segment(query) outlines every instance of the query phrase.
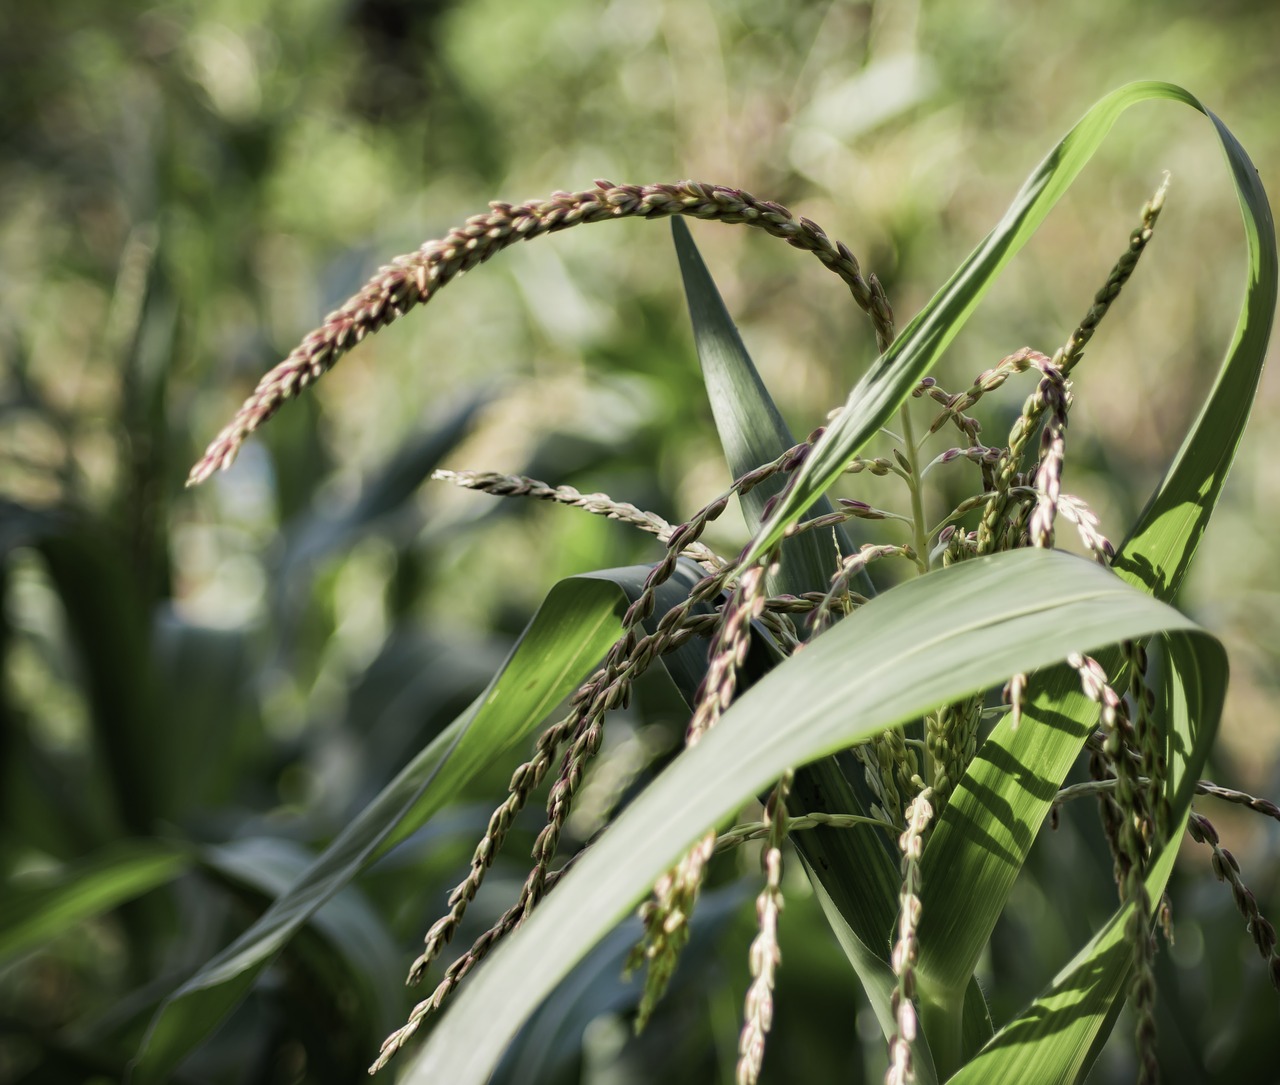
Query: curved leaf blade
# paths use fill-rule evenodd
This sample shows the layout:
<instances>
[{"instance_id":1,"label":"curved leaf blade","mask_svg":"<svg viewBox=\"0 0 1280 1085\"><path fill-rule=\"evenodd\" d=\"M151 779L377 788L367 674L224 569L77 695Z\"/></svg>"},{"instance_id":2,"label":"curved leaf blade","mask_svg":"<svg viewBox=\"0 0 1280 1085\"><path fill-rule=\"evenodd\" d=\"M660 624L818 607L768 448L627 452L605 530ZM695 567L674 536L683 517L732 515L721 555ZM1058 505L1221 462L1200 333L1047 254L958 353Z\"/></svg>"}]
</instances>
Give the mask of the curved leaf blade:
<instances>
[{"instance_id":1,"label":"curved leaf blade","mask_svg":"<svg viewBox=\"0 0 1280 1085\"><path fill-rule=\"evenodd\" d=\"M742 697L698 745L682 754L616 821L527 922L476 974L408 1071L405 1081L483 1082L522 1021L565 973L597 942L707 825L718 823L788 766L804 763L1000 681L1011 673L1047 666L1071 651L1168 629L1196 633L1196 644L1210 641L1190 620L1085 561L1058 553L1019 550L958 565L902 585L878 597L769 674Z\"/></svg>"},{"instance_id":2,"label":"curved leaf blade","mask_svg":"<svg viewBox=\"0 0 1280 1085\"><path fill-rule=\"evenodd\" d=\"M398 950L384 922L357 887L348 884L316 911L311 924L329 949L322 960L339 967L317 968L316 982L328 983L334 1003L347 1006L350 1023L361 1029L363 1042L375 1046L393 1025L400 1010L400 974L403 967ZM314 862L314 856L298 842L274 837L243 837L223 845L203 848L199 859L216 877L270 898L283 896Z\"/></svg>"},{"instance_id":3,"label":"curved leaf blade","mask_svg":"<svg viewBox=\"0 0 1280 1085\"><path fill-rule=\"evenodd\" d=\"M925 1003L948 1007L953 1023L962 988L975 968L1053 799L1043 786L1031 787L1023 771L1034 757L1039 781L1060 780L1081 750L1097 711L1080 693L1075 675L1062 670L1040 676L1020 734L998 726L960 783L926 849L923 868L921 951L918 973ZM1211 392L1160 485L1156 488L1113 564L1124 579L1167 601L1176 593L1216 503L1251 409L1272 328L1277 296L1276 236L1268 202L1249 157L1219 119L1183 91L1165 84L1135 84L1116 93L1130 104L1152 97L1172 97L1204 111L1216 128L1234 176L1248 243L1248 278L1242 312ZM1117 674L1123 665L1118 653L1100 659L1109 674ZM940 1028L931 1030L936 1044Z\"/></svg>"},{"instance_id":4,"label":"curved leaf blade","mask_svg":"<svg viewBox=\"0 0 1280 1085\"><path fill-rule=\"evenodd\" d=\"M185 848L157 841L123 841L67 868L53 878L21 881L7 885L0 903L0 963L34 950L80 924L172 881L190 868L192 862Z\"/></svg>"},{"instance_id":5,"label":"curved leaf blade","mask_svg":"<svg viewBox=\"0 0 1280 1085\"><path fill-rule=\"evenodd\" d=\"M1214 125L1231 167L1246 224L1250 273L1245 302L1228 357L1264 346L1274 317L1276 269L1274 225L1253 165L1224 125L1189 92L1171 83L1148 81L1127 84L1097 102L1030 175L1001 221L854 387L843 413L818 442L745 554L749 560L757 560L781 539L785 530L837 479L844 466L889 419L919 379L929 371L1013 256L1021 249L1099 147L1120 115L1133 105L1152 99L1177 100L1205 114ZM1146 576L1172 586L1185 563L1176 546L1169 555L1174 570L1152 566ZM1162 512L1176 500L1179 506L1199 492L1192 486L1178 486L1161 500ZM1178 460L1191 451L1191 437ZM1230 453L1217 473L1224 476Z\"/></svg>"},{"instance_id":6,"label":"curved leaf blade","mask_svg":"<svg viewBox=\"0 0 1280 1085\"><path fill-rule=\"evenodd\" d=\"M133 1082L163 1081L186 1054L203 1041L249 990L266 966L318 909L363 869L422 825L480 770L528 736L554 707L570 694L621 633L621 615L642 586L649 567L635 567L583 575L559 582L551 591L488 689L397 776L258 920L167 999L152 1022L133 1066ZM670 607L686 595L697 576L696 569L684 563L660 594L659 607Z\"/></svg>"},{"instance_id":7,"label":"curved leaf blade","mask_svg":"<svg viewBox=\"0 0 1280 1085\"><path fill-rule=\"evenodd\" d=\"M1118 909L1106 925L1055 978L1047 990L1001 1031L952 1081L960 1085L1014 1085L1078 1081L1084 1075L1111 1023L1131 968L1132 952L1124 935L1134 906L1130 903ZM1158 901L1173 867L1194 792L1217 729L1227 681L1226 655L1218 642L1199 643L1184 633L1169 633L1170 776L1165 790L1173 812L1171 837L1154 855L1145 881L1149 900Z\"/></svg>"},{"instance_id":8,"label":"curved leaf blade","mask_svg":"<svg viewBox=\"0 0 1280 1085\"><path fill-rule=\"evenodd\" d=\"M1120 574L1166 601L1175 597L1222 490L1254 402L1275 319L1280 272L1277 266L1277 238L1271 209L1257 171L1243 148L1219 118L1191 98L1190 102L1211 120L1223 145L1237 191L1246 236L1248 265L1244 302L1229 347L1205 403L1160 485L1155 490L1113 563Z\"/></svg>"}]
</instances>

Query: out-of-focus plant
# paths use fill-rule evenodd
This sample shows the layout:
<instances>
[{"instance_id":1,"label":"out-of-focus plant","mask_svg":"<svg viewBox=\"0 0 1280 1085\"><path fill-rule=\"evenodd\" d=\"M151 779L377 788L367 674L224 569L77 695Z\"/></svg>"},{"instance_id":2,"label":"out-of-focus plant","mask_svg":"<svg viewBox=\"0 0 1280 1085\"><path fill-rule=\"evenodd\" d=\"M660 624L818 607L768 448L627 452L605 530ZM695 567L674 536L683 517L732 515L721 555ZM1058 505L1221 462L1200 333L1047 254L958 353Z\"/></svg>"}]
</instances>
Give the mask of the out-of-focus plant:
<instances>
[{"instance_id":1,"label":"out-of-focus plant","mask_svg":"<svg viewBox=\"0 0 1280 1085\"><path fill-rule=\"evenodd\" d=\"M643 1026L671 979L713 854L760 837L764 874L735 1076L745 1083L759 1077L784 936L782 854L790 841L877 1019L889 1052L885 1081L1078 1081L1093 1063L1127 998L1134 1012L1140 1080L1157 1079L1155 929L1170 930L1165 890L1182 832L1208 845L1277 987L1276 936L1192 798L1209 793L1277 817L1276 806L1200 779L1226 693L1226 655L1214 639L1170 606L1213 510L1253 401L1274 315L1277 283L1274 225L1250 159L1221 123L1180 87L1144 82L1101 100L1035 170L1000 223L900 335L880 282L813 223L735 189L702 184L597 187L519 206L501 204L385 268L267 376L190 474L193 483L228 465L251 433L359 342L511 243L598 220L686 216L754 226L812 253L844 280L873 325L881 354L828 424L797 445L783 425L683 227L675 231L704 377L735 484L683 525L604 496L499 473L439 472L438 477L493 494L536 496L636 525L666 544L659 564L563 582L551 594L488 689L400 772L245 933L178 990L153 1021L134 1072L139 1081L161 1080L238 1000L320 905L423 824L479 772L540 728L533 756L521 765L409 976L418 982L453 937L519 813L558 762L529 872L511 905L446 970L434 992L384 1044L381 1066L499 942L409 1069L407 1080L485 1081L521 1025L648 889L641 940L628 961L647 970L635 1020ZM1165 196L1162 186L1080 325L1052 356L1023 347L952 395L928 374L993 281L1048 214L1125 108L1153 97L1180 101L1206 113L1220 138L1239 194L1250 255L1242 315L1214 386L1174 462L1122 543L1114 548L1083 501L1061 490L1074 367L1147 245ZM1043 823L1080 795L1097 797L1120 900L1116 910L1028 1007L994 1026L976 972ZM606 713L626 705L641 674L660 664L689 707L686 750L615 815L612 795L591 843L556 866L562 836L602 742ZM971 407L1023 372L1037 379L1003 446L987 446ZM895 475L906 489L907 513L824 494L845 474ZM699 538L737 495L753 534L737 556L718 555ZM968 464L978 486L936 523L926 517L927 481ZM855 544L848 532L854 521L901 521L903 541ZM893 557L919 575L876 594L867 567ZM1053 552L1058 518L1071 522L1093 562ZM944 428L961 440L924 462L925 441ZM937 416L920 436L913 400L936 403ZM757 797L764 804L760 821L730 824ZM887 456L862 454L882 430L892 444ZM1087 755L1090 780L1067 786L1068 773ZM988 695L1004 681L1007 712Z\"/></svg>"}]
</instances>

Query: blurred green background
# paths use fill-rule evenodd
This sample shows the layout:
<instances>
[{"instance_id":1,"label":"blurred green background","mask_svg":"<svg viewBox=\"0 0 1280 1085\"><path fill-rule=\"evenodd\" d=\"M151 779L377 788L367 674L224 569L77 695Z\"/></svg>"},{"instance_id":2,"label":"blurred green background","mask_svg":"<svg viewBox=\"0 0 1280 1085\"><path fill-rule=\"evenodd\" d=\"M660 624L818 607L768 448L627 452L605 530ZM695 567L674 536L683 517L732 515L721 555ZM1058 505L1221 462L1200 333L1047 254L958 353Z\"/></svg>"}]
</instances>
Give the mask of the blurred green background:
<instances>
[{"instance_id":1,"label":"blurred green background","mask_svg":"<svg viewBox=\"0 0 1280 1085\"><path fill-rule=\"evenodd\" d=\"M0 6L0 650L0 863L11 887L82 876L84 863L146 838L193 841L195 861L169 884L29 951L0 958L0 1081L117 1081L159 999L253 919L266 900L481 689L551 584L572 572L657 559L652 540L564 509L498 502L424 481L434 466L523 472L683 518L729 482L700 384L667 225L636 222L582 229L508 252L362 347L248 445L234 469L193 492L181 488L188 467L265 370L380 265L498 200L520 201L604 179L639 183L694 178L739 186L814 218L880 276L903 324L995 222L1030 168L1097 97L1131 78L1170 78L1202 97L1248 148L1272 196L1280 191L1280 7L1270 2L1053 3L494 0L223 0L163 5L68 1ZM1080 319L1166 169L1173 186L1150 253L1078 369L1066 487L1088 499L1118 542L1193 418L1235 321L1245 261L1239 217L1212 130L1192 111L1148 106L1127 117L957 342L938 377L954 390L1024 343L1052 353ZM235 1017L181 1069L183 1082L353 1082L413 1001L400 985L421 934L440 910L513 766L496 764L470 795L340 897L345 917L301 936ZM645 1037L628 1038L636 985L617 980L623 937L526 1029L503 1082L730 1081L753 921L754 852L724 863L673 994ZM1180 604L1227 642L1234 674L1214 778L1276 797L1280 688L1280 379L1272 362L1227 491ZM797 434L819 425L874 356L874 339L842 286L813 260L748 230L695 224L693 232L767 383ZM1188 854L1174 891L1177 946L1162 958L1161 1055L1169 1081L1274 1078L1274 993L1205 854ZM884 1070L877 1030L796 869L781 930L784 965L764 1080L876 1080ZM1092 812L1081 809L1034 856L983 975L997 1021L1017 1010L1110 912L1113 891ZM681 723L656 687L614 728L596 798L572 831L587 838L623 782L675 743ZM1204 803L1273 919L1280 910L1278 826ZM521 878L537 817L524 821L459 941L478 934ZM1131 1079L1130 1028L1123 1018L1093 1080ZM984 414L994 444L1030 389L1018 389ZM731 512L710 539L731 552L744 540ZM874 480L848 492L889 502L901 496Z\"/></svg>"}]
</instances>

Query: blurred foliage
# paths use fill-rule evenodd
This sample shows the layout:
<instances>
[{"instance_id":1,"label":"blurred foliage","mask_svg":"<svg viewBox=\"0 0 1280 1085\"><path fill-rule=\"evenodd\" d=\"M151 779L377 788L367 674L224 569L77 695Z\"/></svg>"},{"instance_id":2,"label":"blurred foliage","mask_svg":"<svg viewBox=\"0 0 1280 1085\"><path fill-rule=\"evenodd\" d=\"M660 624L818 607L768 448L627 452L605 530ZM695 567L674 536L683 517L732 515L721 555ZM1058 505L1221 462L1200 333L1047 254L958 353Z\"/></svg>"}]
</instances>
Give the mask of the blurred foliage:
<instances>
[{"instance_id":1,"label":"blurred foliage","mask_svg":"<svg viewBox=\"0 0 1280 1085\"><path fill-rule=\"evenodd\" d=\"M420 485L435 464L516 472L608 493L677 520L727 482L697 372L666 229L632 224L580 231L511 252L359 350L251 444L233 471L194 493L180 490L187 467L263 370L382 261L441 233L492 198L518 200L591 183L700 177L783 201L847 241L908 317L993 223L1038 155L1104 90L1137 75L1166 75L1193 89L1228 121L1277 193L1280 9L1268 2L1044 5L1020 19L995 3L725 2L289 0L157 4L65 2L0 6L0 524L4 680L0 706L0 860L13 901L98 865L157 879L144 896L108 895L58 936L0 960L0 1081L117 1080L159 999L249 922L299 867L480 690L549 586L571 572L656 558L656 546L614 524ZM957 386L1024 342L1050 351L1078 321L1164 168L1175 180L1152 252L1080 370L1072 481L1118 538L1196 411L1240 295L1240 226L1216 150L1203 125L1156 110L1125 122L950 353ZM401 976L512 767L496 763L465 799L335 900L180 1076L189 1081L352 1081L409 1005ZM1280 611L1274 509L1280 500L1280 389L1272 365L1228 490L1181 604L1225 640L1234 679L1216 771L1257 792L1279 792ZM741 1005L751 910L729 867L699 933L705 968L690 968L646 1036L630 1039L625 1016L636 995L602 958L590 1014L563 992L525 1038L540 1081L725 1080L734 1056L714 1046ZM795 252L744 231L701 226L696 236L764 377L797 433L817 426L869 361L875 345L839 286ZM1173 889L1179 941L1163 963L1161 1039L1169 1081L1261 1080L1275 1009L1229 899L1197 854ZM769 1059L817 1080L878 1078L884 1056L811 898L789 886L777 1027ZM983 978L997 1017L1023 1003L1111 908L1099 835L1069 817L1040 859ZM1259 898L1280 912L1277 828L1212 810ZM681 723L670 691L650 689L617 731L616 756L641 739L668 749ZM1095 1080L1129 1078L1125 1039L1104 1053ZM537 825L530 821L495 874L515 878ZM458 941L494 918L484 902Z\"/></svg>"}]
</instances>

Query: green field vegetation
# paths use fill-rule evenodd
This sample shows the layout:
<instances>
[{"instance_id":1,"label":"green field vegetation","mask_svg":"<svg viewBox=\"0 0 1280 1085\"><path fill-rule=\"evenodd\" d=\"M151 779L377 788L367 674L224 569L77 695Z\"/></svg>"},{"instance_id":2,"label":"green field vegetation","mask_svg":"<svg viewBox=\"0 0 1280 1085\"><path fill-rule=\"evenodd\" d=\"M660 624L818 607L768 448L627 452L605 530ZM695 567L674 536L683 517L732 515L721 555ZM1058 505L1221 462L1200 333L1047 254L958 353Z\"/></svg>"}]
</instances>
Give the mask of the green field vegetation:
<instances>
[{"instance_id":1,"label":"green field vegetation","mask_svg":"<svg viewBox=\"0 0 1280 1085\"><path fill-rule=\"evenodd\" d=\"M0 9L0 654L0 863L0 1082L121 1081L192 1082L355 1082L458 957L519 899L558 755L421 988L403 982L535 736L607 653L664 544L634 525L558 506L595 493L685 523L745 473L828 425L791 492L803 496L858 454L866 467L829 492L846 523L800 536L767 593L826 592L838 545L913 546L981 483L992 464L938 463L916 497L879 426L902 433L897 404L927 373L955 393L1025 346L1049 362L1079 326L1136 228L1150 246L1075 370L1063 487L1094 511L1130 586L1107 596L1110 640L1174 629L1147 669L1165 709L1194 658L1204 716L1174 726L1171 830L1184 824L1194 777L1280 798L1279 395L1274 358L1254 392L1274 237L1251 250L1218 134L1194 109L1153 101L1130 108L936 362L911 322L999 221L1042 158L1097 100L1132 79L1167 78L1197 94L1248 151L1263 190L1280 193L1275 5L769 2L214 1L160 6L69 1ZM969 704L986 737L1008 675L1094 648L1123 695L1128 665L1066 612L1107 575L1058 555L1014 553L974 604L966 553L937 550L938 593L900 556L875 563L876 610L834 593L831 631L782 667L783 646L810 618L778 609L738 674L743 733L785 751L746 757L724 729L676 760L708 660L701 637L630 686L560 834L557 865L597 836L601 847L457 999L383 1074L538 1083L733 1082L768 843L782 849L774 1016L761 1081L881 1081L886 1073L887 941L860 981L827 915L858 911L805 876L819 850L870 838L897 909L897 832L799 824L784 844L770 787L787 769L945 704ZM858 290L763 230L696 220L602 223L511 248L370 339L250 439L232 468L186 489L187 472L265 372L384 265L500 202L590 192L598 177L625 186L705 181L780 202L847 244L894 310L893 328L860 312ZM1001 1080L974 1055L979 991L997 1028L1018 1016L1117 910L1114 862L1093 800L1063 803L1049 832L1050 794L1015 820L1022 871L988 925L968 913L974 883L924 852L920 976L930 1054L916 1059L919 1080ZM1240 910L1280 917L1280 823L1203 792L1194 799L1238 864L1181 832L1137 862L1168 881L1176 939L1154 955L1156 1059L1166 1082L1266 1081L1275 1075L1276 956ZM709 868L679 967L640 1035L633 1028L646 977L622 971L642 924L613 920L711 824L729 834ZM1047 578L1066 586L1011 643L985 652L963 636L929 675L889 665L876 696L918 688L919 704L882 708L851 668L976 617L999 624ZM1246 295L1260 336L1185 469L1200 510L1176 530L1146 505L1206 403ZM1144 1018L1142 995L1092 1006L1097 1036L1078 1042L1096 1083L1137 1078ZM764 503L780 479L709 518L699 543L731 562L756 530L823 510ZM1001 449L1041 378L1022 361L972 409L985 443ZM499 500L429 477L439 468L542 479L548 500ZM915 723L906 728L942 825L944 758ZM661 592L651 627L699 578L686 561ZM785 800L791 818L822 812L806 769ZM892 811L880 793L849 798L906 827L910 771ZM945 403L924 389L909 404L919 441ZM882 416L841 406L855 386L892 398ZM1086 762L1061 751L1056 786L1090 779ZM865 756L819 762L863 789ZM873 365L894 334L904 366L892 380ZM768 395L757 395L723 312L735 323ZM1026 1056L1050 1080L1063 1054L1050 1042ZM871 715L811 711L818 689ZM930 925L968 918L972 936L930 940ZM1060 515L1057 545L1086 556L1091 548ZM336 894L318 911L295 891L298 880ZM1232 676L1217 726L1218 644ZM498 687L506 715L466 714ZM905 475L957 443L950 428ZM872 522L852 498L906 517ZM584 881L612 894L606 903L573 896ZM1142 214L1168 172L1160 216ZM727 384L703 375L718 349ZM1032 707L1016 741L1035 741Z\"/></svg>"}]
</instances>

